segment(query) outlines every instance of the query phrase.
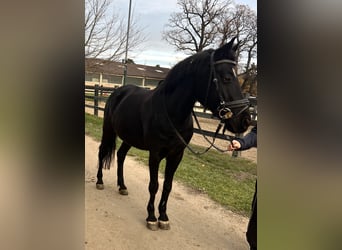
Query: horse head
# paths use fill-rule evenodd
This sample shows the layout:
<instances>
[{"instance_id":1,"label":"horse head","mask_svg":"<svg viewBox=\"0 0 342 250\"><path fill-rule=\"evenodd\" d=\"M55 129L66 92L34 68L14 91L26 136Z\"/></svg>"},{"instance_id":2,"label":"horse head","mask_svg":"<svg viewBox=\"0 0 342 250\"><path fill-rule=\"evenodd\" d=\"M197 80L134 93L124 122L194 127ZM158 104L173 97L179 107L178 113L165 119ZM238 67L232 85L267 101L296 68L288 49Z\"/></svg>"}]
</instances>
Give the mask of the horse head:
<instances>
[{"instance_id":1,"label":"horse head","mask_svg":"<svg viewBox=\"0 0 342 250\"><path fill-rule=\"evenodd\" d=\"M241 133L247 130L248 126L250 125L251 119L249 112L249 100L244 98L238 80L236 72L236 52L238 45L234 45L235 37L232 40L223 46L215 50L211 51L210 58L210 76L206 83L202 81L201 87L202 91L201 97L198 98L202 105L210 109L214 115L222 120L228 130L234 133Z\"/></svg>"}]
</instances>

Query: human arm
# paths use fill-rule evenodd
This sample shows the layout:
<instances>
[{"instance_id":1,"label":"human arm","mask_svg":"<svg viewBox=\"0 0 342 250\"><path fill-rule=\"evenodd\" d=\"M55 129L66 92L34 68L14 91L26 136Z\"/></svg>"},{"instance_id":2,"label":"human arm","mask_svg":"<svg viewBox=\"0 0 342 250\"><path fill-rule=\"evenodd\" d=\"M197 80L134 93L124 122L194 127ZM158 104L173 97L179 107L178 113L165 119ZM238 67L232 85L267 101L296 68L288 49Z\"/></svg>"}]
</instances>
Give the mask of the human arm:
<instances>
[{"instance_id":1,"label":"human arm","mask_svg":"<svg viewBox=\"0 0 342 250\"><path fill-rule=\"evenodd\" d=\"M252 147L257 147L257 128L256 126L252 128L252 129L245 137L241 138L235 138L228 146L228 151L236 150L239 151L246 150Z\"/></svg>"}]
</instances>

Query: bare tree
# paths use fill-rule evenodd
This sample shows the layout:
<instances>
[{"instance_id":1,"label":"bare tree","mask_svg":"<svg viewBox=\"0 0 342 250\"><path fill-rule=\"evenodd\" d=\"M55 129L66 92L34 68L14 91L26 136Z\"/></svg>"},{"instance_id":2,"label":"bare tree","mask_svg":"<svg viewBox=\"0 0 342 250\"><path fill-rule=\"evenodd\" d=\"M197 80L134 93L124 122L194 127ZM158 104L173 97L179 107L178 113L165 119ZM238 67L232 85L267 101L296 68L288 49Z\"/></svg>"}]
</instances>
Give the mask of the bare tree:
<instances>
[{"instance_id":1,"label":"bare tree","mask_svg":"<svg viewBox=\"0 0 342 250\"><path fill-rule=\"evenodd\" d=\"M248 92L256 90L256 76L257 72L255 62L257 50L257 23L256 12L252 10L246 5L235 5L230 0L226 1L222 0L204 0L200 1L194 0L178 0L177 4L181 7L181 12L173 13L169 19L169 23L163 33L163 38L177 49L187 53L192 54L214 46L221 46L234 37L236 37L238 42L237 57L238 62L237 69L241 76L242 82L242 88Z\"/></svg>"},{"instance_id":2,"label":"bare tree","mask_svg":"<svg viewBox=\"0 0 342 250\"><path fill-rule=\"evenodd\" d=\"M114 13L113 0L86 0L85 7L85 56L93 58L101 58L109 60L119 60L124 55L127 36L126 34L127 28L127 23L125 23L125 18L120 17L119 13ZM137 47L147 39L143 34L143 29L139 28L133 17L130 26L130 32L128 50L131 50Z\"/></svg>"},{"instance_id":3,"label":"bare tree","mask_svg":"<svg viewBox=\"0 0 342 250\"><path fill-rule=\"evenodd\" d=\"M251 67L252 60L256 58L257 40L257 20L256 13L252 10L246 5L235 5L234 8L227 10L225 14L221 16L221 20L218 24L218 32L219 42L222 46L227 40L233 37L237 37L237 41L239 45L237 53L239 57L238 59L244 58L245 66L240 71L244 72L248 71Z\"/></svg>"},{"instance_id":4,"label":"bare tree","mask_svg":"<svg viewBox=\"0 0 342 250\"><path fill-rule=\"evenodd\" d=\"M163 39L164 39L179 50L192 54L201 51L206 48L213 45L217 31L217 23L220 17L231 2L230 1L212 0L205 0L201 1L193 0L178 0L178 4L181 8L183 12L173 13L169 19L169 24L165 25L167 29L163 31Z\"/></svg>"},{"instance_id":5,"label":"bare tree","mask_svg":"<svg viewBox=\"0 0 342 250\"><path fill-rule=\"evenodd\" d=\"M177 49L191 54L216 45L221 46L234 37L236 37L239 44L237 52L239 60L242 56L246 58L246 65L240 71L247 71L251 65L252 59L256 57L256 46L257 42L256 29L256 13L245 5L234 5L231 1L211 0L204 0L200 1L194 0L178 0L178 4L183 12L172 13L168 23L163 33L163 38Z\"/></svg>"},{"instance_id":6,"label":"bare tree","mask_svg":"<svg viewBox=\"0 0 342 250\"><path fill-rule=\"evenodd\" d=\"M238 51L237 50L239 64L240 68L239 69L242 75L242 84L241 86L243 90L247 90L250 94L253 88L254 91L257 80L257 73L256 66L253 61L253 59L256 59L257 51L257 20L256 13L252 10L246 5L235 5L234 9L228 12L228 16L224 17L218 29L221 36L221 44L224 44L227 38L232 38L230 37L236 36L239 44Z\"/></svg>"}]
</instances>

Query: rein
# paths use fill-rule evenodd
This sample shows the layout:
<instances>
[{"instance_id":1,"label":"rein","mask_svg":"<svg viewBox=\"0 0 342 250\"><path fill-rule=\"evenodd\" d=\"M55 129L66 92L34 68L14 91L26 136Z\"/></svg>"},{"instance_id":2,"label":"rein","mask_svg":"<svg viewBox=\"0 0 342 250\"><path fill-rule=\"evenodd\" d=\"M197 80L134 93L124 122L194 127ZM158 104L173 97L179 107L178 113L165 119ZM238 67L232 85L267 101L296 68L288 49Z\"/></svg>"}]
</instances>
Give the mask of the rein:
<instances>
[{"instance_id":1,"label":"rein","mask_svg":"<svg viewBox=\"0 0 342 250\"><path fill-rule=\"evenodd\" d=\"M219 152L223 153L228 151L228 149L225 150L217 147L214 143L215 143L216 137L219 132L224 124L222 120L221 120L216 130L213 138L211 142L204 133L201 133L201 134L203 137L210 145L205 151L206 152L212 147L219 151ZM199 130L202 131L202 129L196 115L194 111L192 111L192 113L196 123ZM226 139L231 142L234 138L234 137L227 135L226 134Z\"/></svg>"},{"instance_id":2,"label":"rein","mask_svg":"<svg viewBox=\"0 0 342 250\"><path fill-rule=\"evenodd\" d=\"M209 151L212 147L219 151L223 153L228 151L228 149L226 150L221 149L216 146L215 146L214 142L215 144L216 137L218 133L221 129L223 125L223 122L221 121L218 126L216 130L213 138L211 142L202 132L201 134L203 137L210 145L204 150L202 152L196 151L188 145L182 136L174 125L167 113L166 111L166 114L167 118L173 129L178 137L186 147L189 151L196 155L200 155L204 154ZM195 119L197 126L198 127L201 132L202 130L202 129L196 115L194 111L192 111L193 116ZM227 140L231 141L235 138L228 135L226 135L227 139ZM164 105L166 109L165 100L164 98L164 100Z\"/></svg>"},{"instance_id":3,"label":"rein","mask_svg":"<svg viewBox=\"0 0 342 250\"><path fill-rule=\"evenodd\" d=\"M210 148L214 146L215 149L217 147L213 144L215 140L215 138L214 137L213 143L210 143L210 146L203 151L201 152L196 151L188 145L182 136L179 132L175 127L173 123L167 113L167 118L169 122L173 128L175 132L178 137L186 147L189 151L196 155L200 155L204 154L209 151ZM218 133L214 133L216 138L216 134ZM219 130L218 128L216 132ZM199 122L198 125L199 127ZM196 119L197 121L197 118Z\"/></svg>"}]
</instances>

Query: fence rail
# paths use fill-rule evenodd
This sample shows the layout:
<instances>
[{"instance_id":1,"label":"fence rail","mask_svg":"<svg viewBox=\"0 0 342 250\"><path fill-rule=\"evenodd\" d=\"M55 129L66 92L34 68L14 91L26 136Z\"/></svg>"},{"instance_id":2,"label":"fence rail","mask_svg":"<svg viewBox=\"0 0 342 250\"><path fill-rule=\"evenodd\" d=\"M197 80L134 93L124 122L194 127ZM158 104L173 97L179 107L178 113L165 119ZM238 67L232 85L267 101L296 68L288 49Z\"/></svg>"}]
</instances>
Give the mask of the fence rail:
<instances>
[{"instance_id":1,"label":"fence rail","mask_svg":"<svg viewBox=\"0 0 342 250\"><path fill-rule=\"evenodd\" d=\"M85 106L94 110L93 114L96 116L99 116L99 111L104 111L104 108L99 106L99 102L106 102L109 96L117 87L112 88L110 87L105 87L97 85L91 86L85 84L85 101L92 101L94 104L89 104L85 103ZM194 107L194 113L199 117L208 119L219 120L214 116L209 112L204 110L203 106L197 103L196 103ZM253 97L249 97L250 105L249 109L251 114L252 123L251 125L255 126L257 122L257 98ZM214 137L215 131L204 130L202 129L194 128L194 133L203 134L206 136ZM230 139L226 135L220 134L216 134L216 138L226 140ZM237 151L233 151L233 156L237 156L241 153ZM241 137L241 134L235 134L236 137Z\"/></svg>"}]
</instances>

